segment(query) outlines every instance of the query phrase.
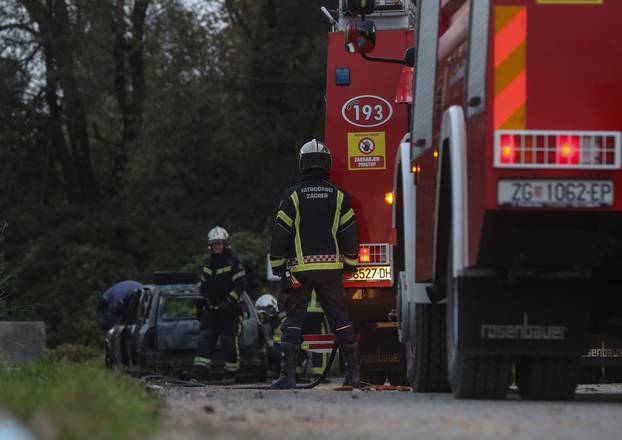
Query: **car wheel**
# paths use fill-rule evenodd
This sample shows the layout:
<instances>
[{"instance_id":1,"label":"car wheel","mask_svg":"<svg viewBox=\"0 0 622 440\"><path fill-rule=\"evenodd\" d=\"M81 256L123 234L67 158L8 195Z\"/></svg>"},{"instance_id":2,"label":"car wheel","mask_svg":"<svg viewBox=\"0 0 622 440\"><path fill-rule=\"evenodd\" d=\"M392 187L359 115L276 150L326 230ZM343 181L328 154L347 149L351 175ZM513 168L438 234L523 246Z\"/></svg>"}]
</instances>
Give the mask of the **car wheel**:
<instances>
[{"instance_id":1,"label":"car wheel","mask_svg":"<svg viewBox=\"0 0 622 440\"><path fill-rule=\"evenodd\" d=\"M108 369L112 369L114 366L113 359L111 354L109 348L106 348L105 355L105 368Z\"/></svg>"}]
</instances>

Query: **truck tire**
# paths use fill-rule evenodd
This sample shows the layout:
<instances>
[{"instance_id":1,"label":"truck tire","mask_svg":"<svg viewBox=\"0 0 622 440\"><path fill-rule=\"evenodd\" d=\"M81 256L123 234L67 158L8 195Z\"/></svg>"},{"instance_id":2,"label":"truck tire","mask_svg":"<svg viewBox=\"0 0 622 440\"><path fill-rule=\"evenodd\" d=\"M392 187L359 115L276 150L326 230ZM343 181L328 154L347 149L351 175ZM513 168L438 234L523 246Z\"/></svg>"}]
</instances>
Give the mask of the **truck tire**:
<instances>
[{"instance_id":1,"label":"truck tire","mask_svg":"<svg viewBox=\"0 0 622 440\"><path fill-rule=\"evenodd\" d=\"M458 290L458 284L453 276L453 249L450 231L447 261L447 354L449 383L455 397L462 399L505 399L512 380L513 358L503 355L485 355L465 353L458 349L457 342L458 306L457 302Z\"/></svg>"},{"instance_id":2,"label":"truck tire","mask_svg":"<svg viewBox=\"0 0 622 440\"><path fill-rule=\"evenodd\" d=\"M600 383L603 367L581 367L581 377L580 384L598 384Z\"/></svg>"},{"instance_id":3,"label":"truck tire","mask_svg":"<svg viewBox=\"0 0 622 440\"><path fill-rule=\"evenodd\" d=\"M522 399L531 400L571 400L574 396L580 373L580 356L532 356L520 359L516 366L516 381Z\"/></svg>"},{"instance_id":4,"label":"truck tire","mask_svg":"<svg viewBox=\"0 0 622 440\"><path fill-rule=\"evenodd\" d=\"M449 392L449 385L447 379L446 339L445 324L446 306L442 304L415 304L415 320L414 343L406 343L407 371L407 377L413 392Z\"/></svg>"},{"instance_id":5,"label":"truck tire","mask_svg":"<svg viewBox=\"0 0 622 440\"><path fill-rule=\"evenodd\" d=\"M610 383L622 383L622 367L605 367L605 376L609 384Z\"/></svg>"},{"instance_id":6,"label":"truck tire","mask_svg":"<svg viewBox=\"0 0 622 440\"><path fill-rule=\"evenodd\" d=\"M409 307L408 299L405 294L406 277L406 273L403 271L399 273L396 300L396 309L398 324L398 339L400 343L405 344L411 341L412 335L412 316L411 307Z\"/></svg>"}]
</instances>

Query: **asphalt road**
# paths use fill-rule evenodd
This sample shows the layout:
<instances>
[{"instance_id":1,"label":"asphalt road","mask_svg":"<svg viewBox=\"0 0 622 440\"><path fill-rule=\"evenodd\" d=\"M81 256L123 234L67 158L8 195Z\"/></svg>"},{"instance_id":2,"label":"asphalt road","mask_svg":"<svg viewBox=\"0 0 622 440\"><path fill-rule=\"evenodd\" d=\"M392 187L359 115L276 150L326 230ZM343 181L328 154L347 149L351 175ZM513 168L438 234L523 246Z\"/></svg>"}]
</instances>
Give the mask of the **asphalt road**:
<instances>
[{"instance_id":1,"label":"asphalt road","mask_svg":"<svg viewBox=\"0 0 622 440\"><path fill-rule=\"evenodd\" d=\"M166 398L163 431L156 440L206 439L286 439L290 440L349 439L433 440L458 439L554 439L573 440L622 439L622 385L599 385L581 386L573 402L537 402L521 401L515 392L511 392L506 401L486 401L456 400L449 394L417 394L410 392L386 391L365 391L343 392L334 390L335 385L323 385L313 390L297 391L272 391L244 390L234 387L181 388L167 387L158 389Z\"/></svg>"}]
</instances>

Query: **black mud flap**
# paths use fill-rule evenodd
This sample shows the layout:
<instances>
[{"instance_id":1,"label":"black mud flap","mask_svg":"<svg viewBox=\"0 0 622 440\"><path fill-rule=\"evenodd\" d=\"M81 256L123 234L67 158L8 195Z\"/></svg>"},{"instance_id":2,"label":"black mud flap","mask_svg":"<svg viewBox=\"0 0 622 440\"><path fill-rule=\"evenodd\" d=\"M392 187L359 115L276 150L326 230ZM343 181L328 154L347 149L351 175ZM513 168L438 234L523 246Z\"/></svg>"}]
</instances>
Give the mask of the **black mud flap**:
<instances>
[{"instance_id":1,"label":"black mud flap","mask_svg":"<svg viewBox=\"0 0 622 440\"><path fill-rule=\"evenodd\" d=\"M589 346L590 298L592 282L584 280L527 280L509 284L498 280L475 278L458 278L458 350L467 353L491 354L544 355L583 355Z\"/></svg>"}]
</instances>

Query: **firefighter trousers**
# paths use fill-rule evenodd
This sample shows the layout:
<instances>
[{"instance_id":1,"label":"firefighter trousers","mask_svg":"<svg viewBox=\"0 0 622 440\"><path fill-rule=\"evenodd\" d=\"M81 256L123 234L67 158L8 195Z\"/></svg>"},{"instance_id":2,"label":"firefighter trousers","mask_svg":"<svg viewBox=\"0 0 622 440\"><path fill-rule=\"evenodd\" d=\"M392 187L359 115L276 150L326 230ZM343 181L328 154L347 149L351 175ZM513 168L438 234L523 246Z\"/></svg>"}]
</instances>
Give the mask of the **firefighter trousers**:
<instances>
[{"instance_id":1,"label":"firefighter trousers","mask_svg":"<svg viewBox=\"0 0 622 440\"><path fill-rule=\"evenodd\" d=\"M208 308L204 313L202 319L202 329L198 338L198 351L197 353L198 363L208 367L212 366L213 355L219 336L221 340L221 344L224 355L224 369L228 372L235 372L239 370L240 366L240 356L239 343L242 327L242 314L240 309L236 306L225 302L220 308Z\"/></svg>"},{"instance_id":2,"label":"firefighter trousers","mask_svg":"<svg viewBox=\"0 0 622 440\"><path fill-rule=\"evenodd\" d=\"M317 282L303 282L301 287L289 294L293 296L288 303L286 321L283 326L283 341L299 346L302 342L302 329L306 321L308 304L313 290L315 290L316 294L328 321L332 332L340 345L348 345L356 342L354 330L347 311L342 278L329 281Z\"/></svg>"}]
</instances>

